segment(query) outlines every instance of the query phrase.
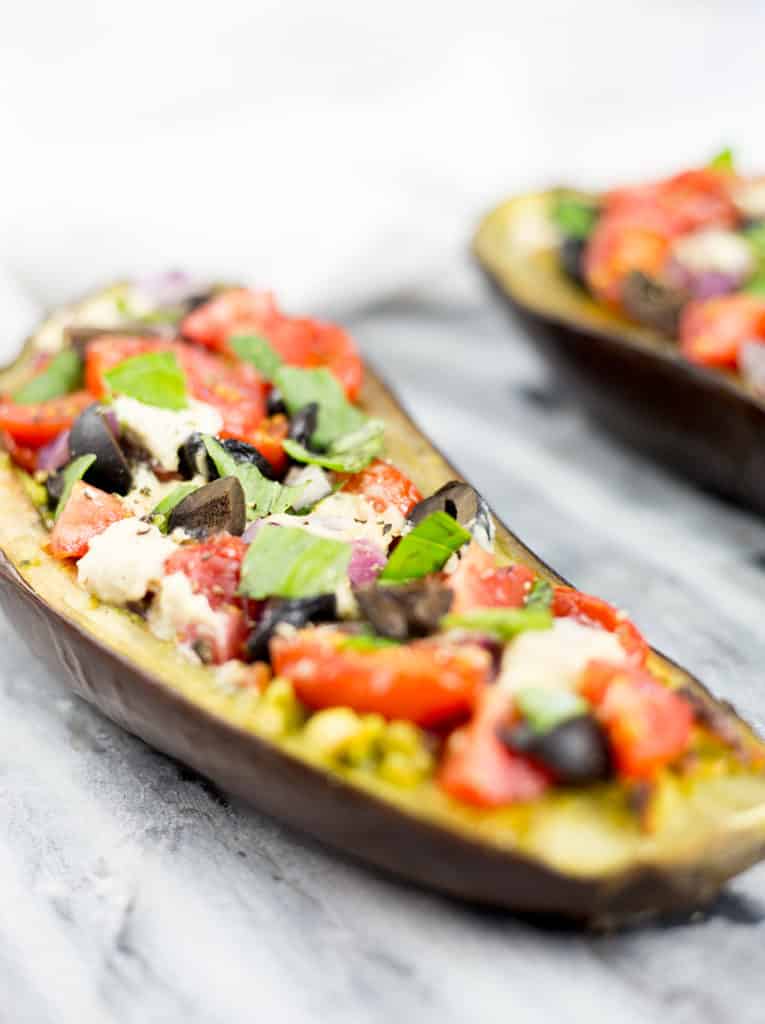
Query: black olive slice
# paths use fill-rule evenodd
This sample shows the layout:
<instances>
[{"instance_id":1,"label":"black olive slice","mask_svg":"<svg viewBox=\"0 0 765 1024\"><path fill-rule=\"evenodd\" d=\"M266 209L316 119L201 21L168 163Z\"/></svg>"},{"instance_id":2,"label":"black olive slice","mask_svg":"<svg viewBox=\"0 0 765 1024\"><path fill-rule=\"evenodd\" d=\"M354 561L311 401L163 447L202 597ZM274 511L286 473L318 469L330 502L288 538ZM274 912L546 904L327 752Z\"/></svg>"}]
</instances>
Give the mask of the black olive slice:
<instances>
[{"instance_id":1,"label":"black olive slice","mask_svg":"<svg viewBox=\"0 0 765 1024\"><path fill-rule=\"evenodd\" d=\"M418 503L409 514L409 520L415 524L437 511L444 511L471 532L483 534L488 542L494 537L494 525L488 504L472 486L460 481L449 481L432 495Z\"/></svg>"},{"instance_id":2,"label":"black olive slice","mask_svg":"<svg viewBox=\"0 0 765 1024\"><path fill-rule=\"evenodd\" d=\"M205 485L190 494L175 506L168 519L168 531L181 528L191 535L199 539L224 531L234 535L242 535L246 524L246 512L244 491L239 481L233 477L225 477Z\"/></svg>"},{"instance_id":3,"label":"black olive slice","mask_svg":"<svg viewBox=\"0 0 765 1024\"><path fill-rule=\"evenodd\" d=\"M453 599L453 591L436 579L428 577L405 584L388 587L371 584L355 589L354 594L363 615L379 635L402 641L431 634L437 630L442 617L448 613Z\"/></svg>"},{"instance_id":4,"label":"black olive slice","mask_svg":"<svg viewBox=\"0 0 765 1024\"><path fill-rule=\"evenodd\" d=\"M311 439L316 429L318 420L318 406L317 402L311 402L300 408L291 418L288 437L307 448L311 447Z\"/></svg>"},{"instance_id":5,"label":"black olive slice","mask_svg":"<svg viewBox=\"0 0 765 1024\"><path fill-rule=\"evenodd\" d=\"M74 422L71 429L69 441L70 455L72 459L85 454L94 454L97 458L84 475L84 480L105 491L124 495L129 491L132 483L132 474L123 452L106 420L102 408L95 404L85 409Z\"/></svg>"},{"instance_id":6,"label":"black olive slice","mask_svg":"<svg viewBox=\"0 0 765 1024\"><path fill-rule=\"evenodd\" d=\"M281 392L276 388L272 388L267 399L267 412L269 416L274 416L278 414L287 414L288 411Z\"/></svg>"},{"instance_id":7,"label":"black olive slice","mask_svg":"<svg viewBox=\"0 0 765 1024\"><path fill-rule=\"evenodd\" d=\"M677 337L680 314L689 297L684 292L666 285L658 280L638 271L632 271L625 279L622 291L622 302L625 310L630 317L638 322L654 328L672 337Z\"/></svg>"},{"instance_id":8,"label":"black olive slice","mask_svg":"<svg viewBox=\"0 0 765 1024\"><path fill-rule=\"evenodd\" d=\"M260 619L249 638L247 646L249 655L252 660L269 661L269 643L277 626L283 623L299 628L311 623L333 621L337 618L337 607L335 594L329 593L297 599L270 599L266 604Z\"/></svg>"},{"instance_id":9,"label":"black olive slice","mask_svg":"<svg viewBox=\"0 0 765 1024\"><path fill-rule=\"evenodd\" d=\"M560 249L560 264L567 277L584 290L588 288L584 272L584 257L588 240L569 236L563 239Z\"/></svg>"},{"instance_id":10,"label":"black olive slice","mask_svg":"<svg viewBox=\"0 0 765 1024\"><path fill-rule=\"evenodd\" d=\"M180 472L187 479L199 474L209 481L218 478L218 472L206 449L201 434L195 432L181 445L178 451ZM218 440L218 442L229 455L238 463L250 462L268 479L276 479L272 465L257 449L243 441L232 439Z\"/></svg>"},{"instance_id":11,"label":"black olive slice","mask_svg":"<svg viewBox=\"0 0 765 1024\"><path fill-rule=\"evenodd\" d=\"M549 731L538 733L525 724L499 730L499 738L512 750L524 754L532 758L549 770L558 782L564 785L583 786L609 778L612 773L611 755L607 739L597 720L592 715L582 714L564 721Z\"/></svg>"}]
</instances>

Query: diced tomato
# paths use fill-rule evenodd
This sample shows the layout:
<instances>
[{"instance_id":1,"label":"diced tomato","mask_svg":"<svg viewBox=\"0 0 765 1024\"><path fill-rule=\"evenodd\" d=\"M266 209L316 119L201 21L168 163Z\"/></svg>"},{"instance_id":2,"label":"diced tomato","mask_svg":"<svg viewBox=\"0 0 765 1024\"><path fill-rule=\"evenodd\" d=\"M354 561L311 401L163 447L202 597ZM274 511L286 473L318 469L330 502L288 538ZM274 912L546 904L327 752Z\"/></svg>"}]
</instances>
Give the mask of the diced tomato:
<instances>
[{"instance_id":1,"label":"diced tomato","mask_svg":"<svg viewBox=\"0 0 765 1024\"><path fill-rule=\"evenodd\" d=\"M236 602L242 562L248 546L242 538L225 533L219 533L202 542L183 545L169 557L165 565L166 575L181 571L189 578L194 592L204 594L213 609Z\"/></svg>"},{"instance_id":2,"label":"diced tomato","mask_svg":"<svg viewBox=\"0 0 765 1024\"><path fill-rule=\"evenodd\" d=\"M259 428L265 416L267 384L251 364L231 360L186 344L175 344L173 348L185 373L189 390L196 399L217 407L223 418L221 436L246 440Z\"/></svg>"},{"instance_id":3,"label":"diced tomato","mask_svg":"<svg viewBox=\"0 0 765 1024\"><path fill-rule=\"evenodd\" d=\"M489 672L491 656L479 647L449 645L428 640L369 651L342 649L344 635L338 631L308 628L288 636L277 636L271 642L271 659L275 674L284 676L291 681L299 698L312 708L347 706L359 712L376 712L388 718L401 718L426 726L432 726L463 717L470 712L475 699Z\"/></svg>"},{"instance_id":4,"label":"diced tomato","mask_svg":"<svg viewBox=\"0 0 765 1024\"><path fill-rule=\"evenodd\" d=\"M584 264L586 280L594 294L607 303L617 306L621 303L622 287L628 274L633 271L641 271L650 276L657 276L662 272L668 260L671 238L671 233L663 218L652 209L638 214L604 214L599 220L587 245Z\"/></svg>"},{"instance_id":5,"label":"diced tomato","mask_svg":"<svg viewBox=\"0 0 765 1024\"><path fill-rule=\"evenodd\" d=\"M541 795L549 785L549 779L541 769L523 757L510 751L500 740L497 733L498 727L510 719L507 695L496 687L489 686L483 690L471 721L450 736L439 776L440 785L455 799L482 807L496 807L534 799Z\"/></svg>"},{"instance_id":6,"label":"diced tomato","mask_svg":"<svg viewBox=\"0 0 765 1024\"><path fill-rule=\"evenodd\" d=\"M689 703L680 696L664 686L643 669L633 667L628 669L593 661L585 671L580 690L593 703L598 718L607 732L617 770L623 778L651 779L662 766L675 760L686 751L690 743L694 717Z\"/></svg>"},{"instance_id":7,"label":"diced tomato","mask_svg":"<svg viewBox=\"0 0 765 1024\"><path fill-rule=\"evenodd\" d=\"M241 687L248 689L254 689L262 692L271 680L272 676L270 666L264 662L255 662L249 665L242 667L241 678L237 681Z\"/></svg>"},{"instance_id":8,"label":"diced tomato","mask_svg":"<svg viewBox=\"0 0 765 1024\"><path fill-rule=\"evenodd\" d=\"M535 577L532 570L521 564L498 567L494 556L473 541L462 555L454 572L444 576L444 582L454 593L452 612L459 614L480 607L520 607L524 604Z\"/></svg>"},{"instance_id":9,"label":"diced tomato","mask_svg":"<svg viewBox=\"0 0 765 1024\"><path fill-rule=\"evenodd\" d=\"M0 443L17 465L31 473L35 471L37 467L37 461L38 449L19 444L8 431L0 431Z\"/></svg>"},{"instance_id":10,"label":"diced tomato","mask_svg":"<svg viewBox=\"0 0 765 1024\"><path fill-rule=\"evenodd\" d=\"M192 624L181 635L180 640L196 651L205 663L220 664L232 659L241 658L244 654L244 648L249 630L242 608L229 606L218 610L218 619L215 628L207 624Z\"/></svg>"},{"instance_id":11,"label":"diced tomato","mask_svg":"<svg viewBox=\"0 0 765 1024\"><path fill-rule=\"evenodd\" d=\"M181 334L192 342L226 352L228 339L237 334L253 333L263 336L288 364L304 367L326 367L338 378L351 401L357 397L362 383L363 369L359 354L351 338L338 326L309 319L286 316L278 309L271 294L240 289L231 289L215 296L188 315L181 325Z\"/></svg>"},{"instance_id":12,"label":"diced tomato","mask_svg":"<svg viewBox=\"0 0 765 1024\"><path fill-rule=\"evenodd\" d=\"M272 417L264 419L255 430L242 439L258 449L270 463L277 476L281 476L286 470L288 462L288 457L283 447L283 441L287 437L289 429L289 420L282 414L277 414Z\"/></svg>"},{"instance_id":13,"label":"diced tomato","mask_svg":"<svg viewBox=\"0 0 765 1024\"><path fill-rule=\"evenodd\" d=\"M765 301L760 297L743 293L739 293L706 300L690 302L683 312L680 323L680 342L683 353L691 362L714 367L734 367L737 363L739 352L744 343L750 340L765 340Z\"/></svg>"},{"instance_id":14,"label":"diced tomato","mask_svg":"<svg viewBox=\"0 0 765 1024\"><path fill-rule=\"evenodd\" d=\"M123 361L133 357L155 351L167 350L169 346L168 342L159 340L155 337L124 335L111 335L105 334L90 341L87 346L85 364L85 382L87 390L96 398L102 398L107 392L105 374Z\"/></svg>"},{"instance_id":15,"label":"diced tomato","mask_svg":"<svg viewBox=\"0 0 765 1024\"><path fill-rule=\"evenodd\" d=\"M30 448L39 448L70 427L79 414L92 402L92 396L85 391L80 391L32 405L18 405L9 400L0 400L0 428L8 433L19 446Z\"/></svg>"},{"instance_id":16,"label":"diced tomato","mask_svg":"<svg viewBox=\"0 0 765 1024\"><path fill-rule=\"evenodd\" d=\"M595 624L616 635L633 663L639 665L645 662L648 652L648 645L639 630L624 614L602 599L565 586L556 586L554 590L552 606L553 614L557 617L574 617L586 624Z\"/></svg>"},{"instance_id":17,"label":"diced tomato","mask_svg":"<svg viewBox=\"0 0 765 1024\"><path fill-rule=\"evenodd\" d=\"M736 224L737 214L732 198L732 192L736 179L730 173L709 168L702 168L681 173L657 183L614 190L605 196L605 207L607 214L639 214L656 210L664 216L673 237L710 226L728 227Z\"/></svg>"},{"instance_id":18,"label":"diced tomato","mask_svg":"<svg viewBox=\"0 0 765 1024\"><path fill-rule=\"evenodd\" d=\"M74 485L68 500L53 528L48 543L48 549L53 556L60 559L79 558L86 553L91 539L102 532L111 524L130 515L118 498L82 481L77 481Z\"/></svg>"},{"instance_id":19,"label":"diced tomato","mask_svg":"<svg viewBox=\"0 0 765 1024\"><path fill-rule=\"evenodd\" d=\"M378 513L382 514L390 506L396 507L405 517L422 498L421 492L406 475L389 462L377 459L373 461L367 468L355 474L338 474L337 479L343 482L343 492L361 495L369 501Z\"/></svg>"}]
</instances>

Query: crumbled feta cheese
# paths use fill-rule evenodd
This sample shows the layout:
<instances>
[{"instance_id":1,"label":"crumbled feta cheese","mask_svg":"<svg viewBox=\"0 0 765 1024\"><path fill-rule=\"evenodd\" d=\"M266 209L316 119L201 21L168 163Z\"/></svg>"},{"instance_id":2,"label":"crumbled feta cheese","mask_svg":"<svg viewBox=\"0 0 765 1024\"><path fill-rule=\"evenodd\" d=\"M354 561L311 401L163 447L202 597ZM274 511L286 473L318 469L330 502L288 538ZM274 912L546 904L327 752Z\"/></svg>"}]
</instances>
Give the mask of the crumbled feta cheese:
<instances>
[{"instance_id":1,"label":"crumbled feta cheese","mask_svg":"<svg viewBox=\"0 0 765 1024\"><path fill-rule=\"evenodd\" d=\"M744 182L734 190L733 200L740 213L753 220L765 218L765 178L752 181Z\"/></svg>"},{"instance_id":2,"label":"crumbled feta cheese","mask_svg":"<svg viewBox=\"0 0 765 1024\"><path fill-rule=\"evenodd\" d=\"M335 590L335 597L337 614L340 619L347 620L358 619L360 615L358 604L353 593L352 586L349 579L345 579Z\"/></svg>"},{"instance_id":3,"label":"crumbled feta cheese","mask_svg":"<svg viewBox=\"0 0 765 1024\"><path fill-rule=\"evenodd\" d=\"M148 515L161 500L177 488L179 484L178 480L160 481L152 470L145 464L138 464L133 470L132 489L121 499L123 504L132 515L139 518ZM193 480L201 486L207 481L200 477Z\"/></svg>"},{"instance_id":4,"label":"crumbled feta cheese","mask_svg":"<svg viewBox=\"0 0 765 1024\"><path fill-rule=\"evenodd\" d=\"M217 639L224 640L227 622L226 616L214 611L205 596L194 592L189 579L184 573L176 572L162 578L159 588L150 608L147 621L150 629L160 639L169 640L174 639L192 626L198 627L201 634L213 641Z\"/></svg>"},{"instance_id":5,"label":"crumbled feta cheese","mask_svg":"<svg viewBox=\"0 0 765 1024\"><path fill-rule=\"evenodd\" d=\"M162 469L175 472L178 468L178 448L194 432L216 435L222 429L222 418L218 410L207 404L191 399L186 409L176 411L164 409L142 403L128 396L120 396L113 402L113 408L120 424L129 438L145 449Z\"/></svg>"},{"instance_id":6,"label":"crumbled feta cheese","mask_svg":"<svg viewBox=\"0 0 765 1024\"><path fill-rule=\"evenodd\" d=\"M158 528L132 517L114 523L90 541L89 550L77 563L78 579L85 588L104 602L122 604L141 600L149 590L158 583L163 574L165 561L176 548L175 543L161 534Z\"/></svg>"},{"instance_id":7,"label":"crumbled feta cheese","mask_svg":"<svg viewBox=\"0 0 765 1024\"><path fill-rule=\"evenodd\" d=\"M263 521L304 529L318 536L348 542L362 540L368 541L385 553L393 538L401 534L405 521L401 512L395 506L389 506L380 514L362 495L346 494L340 491L320 501L309 515L303 516L280 514L268 517Z\"/></svg>"},{"instance_id":8,"label":"crumbled feta cheese","mask_svg":"<svg viewBox=\"0 0 765 1024\"><path fill-rule=\"evenodd\" d=\"M332 493L332 485L328 475L320 466L306 465L299 468L294 466L285 477L285 484L292 486L302 486L303 489L298 501L298 507L304 509L311 508L320 501Z\"/></svg>"},{"instance_id":9,"label":"crumbled feta cheese","mask_svg":"<svg viewBox=\"0 0 765 1024\"><path fill-rule=\"evenodd\" d=\"M694 272L714 271L738 277L748 276L754 268L754 257L751 246L746 239L732 231L718 228L708 228L681 237L673 245L672 254L677 261L685 267Z\"/></svg>"},{"instance_id":10,"label":"crumbled feta cheese","mask_svg":"<svg viewBox=\"0 0 765 1024\"><path fill-rule=\"evenodd\" d=\"M524 687L538 687L574 689L589 661L596 659L616 663L624 662L625 652L618 638L611 632L582 624L571 618L560 618L555 620L551 629L542 631L530 631L522 633L507 647L503 656L498 685L506 690L515 692Z\"/></svg>"}]
</instances>

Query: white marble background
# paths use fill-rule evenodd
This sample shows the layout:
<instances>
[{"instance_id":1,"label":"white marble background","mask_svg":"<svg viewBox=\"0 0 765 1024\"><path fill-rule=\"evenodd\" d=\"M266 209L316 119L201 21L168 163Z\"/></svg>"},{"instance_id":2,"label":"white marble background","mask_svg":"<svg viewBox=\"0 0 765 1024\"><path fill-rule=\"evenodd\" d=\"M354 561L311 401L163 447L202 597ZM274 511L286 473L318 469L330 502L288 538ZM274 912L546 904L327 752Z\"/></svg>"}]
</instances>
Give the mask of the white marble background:
<instances>
[{"instance_id":1,"label":"white marble background","mask_svg":"<svg viewBox=\"0 0 765 1024\"><path fill-rule=\"evenodd\" d=\"M765 10L759 2L525 3L314 3L74 3L29 3L4 9L0 34L0 353L9 353L42 308L117 274L181 265L271 285L289 306L334 314L350 325L369 356L398 382L425 426L530 544L575 581L626 605L656 642L764 724L765 524L691 488L605 438L546 379L543 369L493 305L466 257L466 243L477 215L507 190L565 180L594 185L698 161L729 142L750 167L764 167L762 46ZM606 938L543 931L510 917L476 912L383 879L224 799L66 694L0 621L0 1021L63 1024L302 1022L474 1021L761 1024L765 869L754 870L733 885L711 914Z\"/></svg>"}]
</instances>

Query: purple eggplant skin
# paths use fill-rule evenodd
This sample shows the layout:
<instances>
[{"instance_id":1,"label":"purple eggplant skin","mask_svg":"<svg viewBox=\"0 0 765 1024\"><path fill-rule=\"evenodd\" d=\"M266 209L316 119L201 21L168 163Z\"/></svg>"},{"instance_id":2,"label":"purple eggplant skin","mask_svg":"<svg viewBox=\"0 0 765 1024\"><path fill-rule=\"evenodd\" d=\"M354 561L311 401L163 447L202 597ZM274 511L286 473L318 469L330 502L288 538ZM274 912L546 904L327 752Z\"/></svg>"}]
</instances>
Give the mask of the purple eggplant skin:
<instances>
[{"instance_id":1,"label":"purple eggplant skin","mask_svg":"<svg viewBox=\"0 0 765 1024\"><path fill-rule=\"evenodd\" d=\"M543 255L524 249L523 240L514 241L513 222L533 205L536 210L550 193L518 197L499 206L484 219L474 239L474 253L493 290L550 365L565 394L576 400L611 434L649 454L704 487L759 513L765 512L765 400L735 374L700 367L685 360L674 342L658 333L596 308L592 300L568 283L551 250Z\"/></svg>"}]
</instances>

